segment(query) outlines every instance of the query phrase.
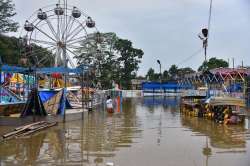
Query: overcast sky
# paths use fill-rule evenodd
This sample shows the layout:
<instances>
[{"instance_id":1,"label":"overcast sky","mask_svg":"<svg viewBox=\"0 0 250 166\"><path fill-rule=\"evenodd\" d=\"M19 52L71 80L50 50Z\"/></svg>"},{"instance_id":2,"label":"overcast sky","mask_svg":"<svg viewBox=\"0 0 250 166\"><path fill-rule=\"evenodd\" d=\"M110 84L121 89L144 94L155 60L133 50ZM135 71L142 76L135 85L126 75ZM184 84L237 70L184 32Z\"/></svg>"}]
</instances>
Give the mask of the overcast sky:
<instances>
[{"instance_id":1,"label":"overcast sky","mask_svg":"<svg viewBox=\"0 0 250 166\"><path fill-rule=\"evenodd\" d=\"M196 70L204 59L203 52L191 58L187 58L201 48L202 44L197 35L202 28L206 26L208 21L209 5L210 0L68 0L69 3L82 9L96 21L98 29L102 32L115 32L119 37L131 40L136 48L140 48L145 52L138 74L145 74L148 70L151 67L158 71L157 59L161 60L163 70L168 68L173 64L183 67L190 66ZM238 66L243 59L245 64L250 65L250 0L214 0L211 26L211 30L208 49L208 57L214 57L228 59L235 57L235 62ZM44 6L58 2L58 0L13 0L16 5L17 16L14 18L22 25L26 19L29 18L34 11Z\"/></svg>"}]
</instances>

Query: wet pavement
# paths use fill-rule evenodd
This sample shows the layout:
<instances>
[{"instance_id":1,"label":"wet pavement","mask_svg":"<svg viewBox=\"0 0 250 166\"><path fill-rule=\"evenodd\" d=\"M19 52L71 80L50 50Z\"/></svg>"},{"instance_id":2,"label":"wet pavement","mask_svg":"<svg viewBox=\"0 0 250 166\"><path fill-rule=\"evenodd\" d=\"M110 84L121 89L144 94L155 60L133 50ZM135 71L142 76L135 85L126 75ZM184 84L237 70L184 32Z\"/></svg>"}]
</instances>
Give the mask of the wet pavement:
<instances>
[{"instance_id":1,"label":"wet pavement","mask_svg":"<svg viewBox=\"0 0 250 166\"><path fill-rule=\"evenodd\" d=\"M109 115L103 111L99 111L93 112L86 117L84 121L76 121L63 124L29 137L16 140L12 140L0 143L0 165L72 165L95 166L105 166L107 162L112 162L116 166L216 166L250 166L250 123L247 119L245 125L231 126L226 126L215 123L209 120L187 117L180 115L178 105L178 99L174 98L145 98L143 99L126 99L123 103L123 112ZM1 131L6 129L0 126Z\"/></svg>"}]
</instances>

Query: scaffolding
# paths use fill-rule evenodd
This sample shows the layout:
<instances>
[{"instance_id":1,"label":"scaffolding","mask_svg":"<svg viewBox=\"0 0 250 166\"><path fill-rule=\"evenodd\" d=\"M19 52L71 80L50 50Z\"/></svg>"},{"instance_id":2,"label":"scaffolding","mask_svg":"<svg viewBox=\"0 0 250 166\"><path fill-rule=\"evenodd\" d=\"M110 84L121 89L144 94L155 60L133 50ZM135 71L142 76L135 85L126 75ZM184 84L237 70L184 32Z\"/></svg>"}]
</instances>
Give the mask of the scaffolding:
<instances>
[{"instance_id":1,"label":"scaffolding","mask_svg":"<svg viewBox=\"0 0 250 166\"><path fill-rule=\"evenodd\" d=\"M182 85L187 85L191 86L195 89L198 89L198 87L204 87L202 86L208 87L209 90L216 90L223 91L225 95L226 94L232 96L244 98L244 95L249 96L249 93L248 94L245 92L249 92L249 87L246 80L250 75L250 69L242 68L218 68L209 71L201 72L196 73L187 75L183 78L182 78L177 82Z\"/></svg>"}]
</instances>

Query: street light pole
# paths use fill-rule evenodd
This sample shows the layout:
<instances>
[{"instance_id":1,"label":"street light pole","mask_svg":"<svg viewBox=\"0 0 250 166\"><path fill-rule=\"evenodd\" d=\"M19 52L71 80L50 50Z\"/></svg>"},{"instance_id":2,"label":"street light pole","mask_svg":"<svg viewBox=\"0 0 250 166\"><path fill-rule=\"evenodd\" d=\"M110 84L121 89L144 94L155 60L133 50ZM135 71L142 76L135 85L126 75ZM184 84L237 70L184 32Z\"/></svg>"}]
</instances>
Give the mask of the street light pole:
<instances>
[{"instance_id":1,"label":"street light pole","mask_svg":"<svg viewBox=\"0 0 250 166\"><path fill-rule=\"evenodd\" d=\"M162 75L161 68L161 64L160 60L157 60L158 65L159 63L160 71L160 83L162 83Z\"/></svg>"}]
</instances>

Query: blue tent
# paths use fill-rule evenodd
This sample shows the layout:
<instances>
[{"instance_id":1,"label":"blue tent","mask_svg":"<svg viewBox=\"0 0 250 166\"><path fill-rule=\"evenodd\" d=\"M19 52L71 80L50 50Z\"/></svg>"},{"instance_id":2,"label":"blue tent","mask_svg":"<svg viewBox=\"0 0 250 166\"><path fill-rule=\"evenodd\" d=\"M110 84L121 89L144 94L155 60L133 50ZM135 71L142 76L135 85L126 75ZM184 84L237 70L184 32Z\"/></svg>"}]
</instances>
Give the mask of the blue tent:
<instances>
[{"instance_id":1,"label":"blue tent","mask_svg":"<svg viewBox=\"0 0 250 166\"><path fill-rule=\"evenodd\" d=\"M36 92L38 91L35 89L33 89L28 99L24 110L22 111L21 116L22 117L34 115L41 116L46 116L47 114L46 109L45 111L44 103L50 100L61 91L52 91L52 90ZM60 115L64 115L65 111L65 109L69 108L73 108L72 107L66 97L66 90L64 89L60 98L59 106L56 114Z\"/></svg>"},{"instance_id":2,"label":"blue tent","mask_svg":"<svg viewBox=\"0 0 250 166\"><path fill-rule=\"evenodd\" d=\"M67 93L65 89L64 88L60 101L59 109L57 110L57 114L62 115L64 114L65 109L69 109L72 108L72 107L66 96ZM61 91L51 90L43 90L45 91L41 91L40 90L39 95L41 99L42 103L44 103L50 100Z\"/></svg>"},{"instance_id":3,"label":"blue tent","mask_svg":"<svg viewBox=\"0 0 250 166\"><path fill-rule=\"evenodd\" d=\"M47 116L47 113L42 102L37 89L32 89L32 90L26 103L24 110L22 112L20 117L33 116Z\"/></svg>"}]
</instances>

